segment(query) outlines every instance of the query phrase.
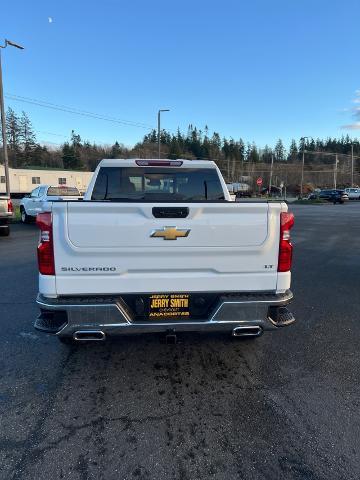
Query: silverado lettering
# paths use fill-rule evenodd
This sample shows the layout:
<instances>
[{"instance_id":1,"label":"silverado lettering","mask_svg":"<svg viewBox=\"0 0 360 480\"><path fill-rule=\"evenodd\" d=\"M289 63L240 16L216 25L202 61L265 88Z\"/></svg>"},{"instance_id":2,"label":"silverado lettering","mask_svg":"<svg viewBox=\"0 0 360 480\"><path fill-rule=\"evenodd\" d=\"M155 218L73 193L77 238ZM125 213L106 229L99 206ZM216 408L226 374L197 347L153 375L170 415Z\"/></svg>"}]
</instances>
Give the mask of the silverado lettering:
<instances>
[{"instance_id":1,"label":"silverado lettering","mask_svg":"<svg viewBox=\"0 0 360 480\"><path fill-rule=\"evenodd\" d=\"M67 272L71 271L74 272L87 271L91 272L92 271L115 271L117 270L116 267L61 267L61 271Z\"/></svg>"}]
</instances>

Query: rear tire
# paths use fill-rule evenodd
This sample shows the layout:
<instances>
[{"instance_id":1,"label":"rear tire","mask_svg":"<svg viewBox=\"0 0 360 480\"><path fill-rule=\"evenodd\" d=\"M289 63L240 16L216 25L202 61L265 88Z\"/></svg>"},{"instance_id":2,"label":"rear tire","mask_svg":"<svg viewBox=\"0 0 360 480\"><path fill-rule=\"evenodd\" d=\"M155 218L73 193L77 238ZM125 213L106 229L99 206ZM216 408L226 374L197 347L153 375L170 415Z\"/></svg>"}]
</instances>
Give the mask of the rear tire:
<instances>
[{"instance_id":1,"label":"rear tire","mask_svg":"<svg viewBox=\"0 0 360 480\"><path fill-rule=\"evenodd\" d=\"M23 224L30 223L31 217L28 215L27 215L25 210L24 207L21 207L20 210L21 217L21 221Z\"/></svg>"},{"instance_id":2,"label":"rear tire","mask_svg":"<svg viewBox=\"0 0 360 480\"><path fill-rule=\"evenodd\" d=\"M10 232L10 228L7 224L7 226L0 226L0 236L9 236Z\"/></svg>"}]
</instances>

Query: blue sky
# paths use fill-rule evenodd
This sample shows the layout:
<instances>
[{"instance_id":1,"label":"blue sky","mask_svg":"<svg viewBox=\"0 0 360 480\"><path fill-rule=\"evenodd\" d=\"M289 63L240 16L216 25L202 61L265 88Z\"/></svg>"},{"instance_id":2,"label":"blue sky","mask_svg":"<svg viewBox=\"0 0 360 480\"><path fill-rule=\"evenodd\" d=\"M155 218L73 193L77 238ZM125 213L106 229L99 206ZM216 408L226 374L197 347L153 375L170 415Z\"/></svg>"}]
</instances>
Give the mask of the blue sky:
<instances>
[{"instance_id":1,"label":"blue sky","mask_svg":"<svg viewBox=\"0 0 360 480\"><path fill-rule=\"evenodd\" d=\"M360 87L359 34L360 0L279 0L223 1L183 0L176 2L170 0L92 1L19 0L7 3L2 10L0 35L24 45L25 51L7 48L2 55L5 93L46 101L156 127L156 116L158 108L171 108L163 117L163 128L186 130L189 123L214 130L225 136L254 141L261 146L274 144L280 136L285 142L303 136L339 136L347 133L360 136L360 130L340 128L344 125L357 126L354 109L360 105L356 101L356 92ZM107 122L18 102L6 98L6 104L17 111L24 110L31 116L39 141L62 143L74 128L85 140L108 143L119 141L131 146L148 131L144 128Z\"/></svg>"}]
</instances>

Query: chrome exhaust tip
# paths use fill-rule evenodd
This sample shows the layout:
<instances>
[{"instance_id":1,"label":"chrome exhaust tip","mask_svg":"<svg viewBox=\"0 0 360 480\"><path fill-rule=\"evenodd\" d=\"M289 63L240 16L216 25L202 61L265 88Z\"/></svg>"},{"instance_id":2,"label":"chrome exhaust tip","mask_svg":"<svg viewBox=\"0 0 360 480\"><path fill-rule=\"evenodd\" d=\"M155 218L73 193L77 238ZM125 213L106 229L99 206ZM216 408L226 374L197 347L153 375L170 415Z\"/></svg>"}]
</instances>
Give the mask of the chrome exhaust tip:
<instances>
[{"instance_id":1,"label":"chrome exhaust tip","mask_svg":"<svg viewBox=\"0 0 360 480\"><path fill-rule=\"evenodd\" d=\"M239 326L234 328L232 332L232 336L238 337L240 336L244 337L249 336L249 337L260 336L263 332L263 331L262 327L258 326Z\"/></svg>"},{"instance_id":2,"label":"chrome exhaust tip","mask_svg":"<svg viewBox=\"0 0 360 480\"><path fill-rule=\"evenodd\" d=\"M73 335L73 339L76 341L103 341L107 338L104 332L99 330L84 330L82 331L76 331Z\"/></svg>"}]
</instances>

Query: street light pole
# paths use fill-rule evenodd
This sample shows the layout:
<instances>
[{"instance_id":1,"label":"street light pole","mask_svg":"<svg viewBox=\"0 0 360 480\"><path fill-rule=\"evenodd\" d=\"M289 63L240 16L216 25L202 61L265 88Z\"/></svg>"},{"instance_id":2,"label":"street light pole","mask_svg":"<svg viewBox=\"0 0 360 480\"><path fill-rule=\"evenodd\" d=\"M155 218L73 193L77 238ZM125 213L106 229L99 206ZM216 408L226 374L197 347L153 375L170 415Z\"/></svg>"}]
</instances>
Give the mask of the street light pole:
<instances>
[{"instance_id":1,"label":"street light pole","mask_svg":"<svg viewBox=\"0 0 360 480\"><path fill-rule=\"evenodd\" d=\"M171 111L168 109L160 109L158 112L158 156L159 160L161 157L160 144L161 144L160 139L160 131L161 133L160 122L161 112L166 112Z\"/></svg>"},{"instance_id":2,"label":"street light pole","mask_svg":"<svg viewBox=\"0 0 360 480\"><path fill-rule=\"evenodd\" d=\"M334 176L334 190L336 190L337 186L337 172L338 160L338 156L336 153L335 157L335 161Z\"/></svg>"},{"instance_id":3,"label":"street light pole","mask_svg":"<svg viewBox=\"0 0 360 480\"><path fill-rule=\"evenodd\" d=\"M19 49L25 48L15 43L5 39L5 44L0 46L0 109L1 117L2 139L3 147L4 165L5 175L6 195L10 198L10 184L9 169L7 149L6 126L5 109L4 102L3 85L2 76L1 53L1 49L5 49L9 45Z\"/></svg>"},{"instance_id":4,"label":"street light pole","mask_svg":"<svg viewBox=\"0 0 360 480\"><path fill-rule=\"evenodd\" d=\"M301 177L300 194L300 198L302 198L303 194L303 190L304 172L305 152L305 139L307 139L310 137L301 137L300 141L301 140L304 140L303 150L302 153L302 162Z\"/></svg>"}]
</instances>

